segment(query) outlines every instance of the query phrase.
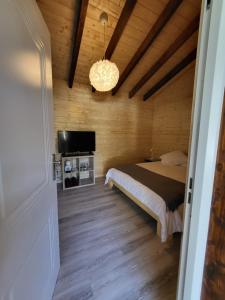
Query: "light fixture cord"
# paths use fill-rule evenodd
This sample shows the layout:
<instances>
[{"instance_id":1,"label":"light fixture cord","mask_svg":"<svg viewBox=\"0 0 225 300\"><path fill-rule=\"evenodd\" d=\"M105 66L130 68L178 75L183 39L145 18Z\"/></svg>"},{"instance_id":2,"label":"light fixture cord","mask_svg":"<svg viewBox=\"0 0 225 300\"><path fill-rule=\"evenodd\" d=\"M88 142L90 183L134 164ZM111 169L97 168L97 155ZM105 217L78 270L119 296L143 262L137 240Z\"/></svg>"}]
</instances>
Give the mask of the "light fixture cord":
<instances>
[{"instance_id":1,"label":"light fixture cord","mask_svg":"<svg viewBox=\"0 0 225 300\"><path fill-rule=\"evenodd\" d=\"M105 59L105 23L107 22L104 22L104 54L103 59Z\"/></svg>"}]
</instances>

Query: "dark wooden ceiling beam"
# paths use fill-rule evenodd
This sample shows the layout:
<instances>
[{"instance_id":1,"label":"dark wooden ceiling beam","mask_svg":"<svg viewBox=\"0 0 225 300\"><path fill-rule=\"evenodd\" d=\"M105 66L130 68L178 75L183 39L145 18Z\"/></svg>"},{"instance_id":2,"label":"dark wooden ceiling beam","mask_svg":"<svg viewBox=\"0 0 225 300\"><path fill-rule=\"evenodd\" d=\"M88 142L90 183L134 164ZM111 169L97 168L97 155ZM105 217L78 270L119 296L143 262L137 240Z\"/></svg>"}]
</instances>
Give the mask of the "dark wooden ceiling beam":
<instances>
[{"instance_id":1,"label":"dark wooden ceiling beam","mask_svg":"<svg viewBox=\"0 0 225 300\"><path fill-rule=\"evenodd\" d=\"M129 98L132 98L142 87L159 69L163 66L178 49L191 37L194 32L198 30L199 26L199 15L198 14L192 21L185 29L175 40L167 49L163 54L150 68L145 74L135 85L129 93Z\"/></svg>"},{"instance_id":2,"label":"dark wooden ceiling beam","mask_svg":"<svg viewBox=\"0 0 225 300\"><path fill-rule=\"evenodd\" d=\"M88 0L76 0L79 1L78 10L78 14L75 18L73 36L73 45L71 61L70 70L69 69L68 86L72 89L77 63L80 47L82 37L83 33L84 25L86 17L87 10L88 4Z\"/></svg>"},{"instance_id":3,"label":"dark wooden ceiling beam","mask_svg":"<svg viewBox=\"0 0 225 300\"><path fill-rule=\"evenodd\" d=\"M116 26L112 36L105 53L105 58L107 59L111 59L113 53L119 41L127 23L130 17L137 2L137 0L126 0L123 8Z\"/></svg>"},{"instance_id":4,"label":"dark wooden ceiling beam","mask_svg":"<svg viewBox=\"0 0 225 300\"><path fill-rule=\"evenodd\" d=\"M137 0L126 0L125 3L116 26L107 48L105 52L105 58L109 60L110 60L117 45L125 28L128 21L130 17L137 2ZM93 86L92 88L92 92L95 92L95 88Z\"/></svg>"},{"instance_id":5,"label":"dark wooden ceiling beam","mask_svg":"<svg viewBox=\"0 0 225 300\"><path fill-rule=\"evenodd\" d=\"M196 54L197 50L195 49L191 52L179 63L170 71L158 82L146 93L144 94L143 99L145 101L148 99L159 90L168 82L174 77L187 66L193 61L196 59Z\"/></svg>"},{"instance_id":6,"label":"dark wooden ceiling beam","mask_svg":"<svg viewBox=\"0 0 225 300\"><path fill-rule=\"evenodd\" d=\"M121 75L116 87L112 90L112 95L115 95L121 86L128 77L132 71L148 49L153 43L156 38L160 33L163 28L170 19L177 9L182 2L184 0L170 0L163 11L160 15L155 23L152 27L144 40L134 55Z\"/></svg>"}]
</instances>

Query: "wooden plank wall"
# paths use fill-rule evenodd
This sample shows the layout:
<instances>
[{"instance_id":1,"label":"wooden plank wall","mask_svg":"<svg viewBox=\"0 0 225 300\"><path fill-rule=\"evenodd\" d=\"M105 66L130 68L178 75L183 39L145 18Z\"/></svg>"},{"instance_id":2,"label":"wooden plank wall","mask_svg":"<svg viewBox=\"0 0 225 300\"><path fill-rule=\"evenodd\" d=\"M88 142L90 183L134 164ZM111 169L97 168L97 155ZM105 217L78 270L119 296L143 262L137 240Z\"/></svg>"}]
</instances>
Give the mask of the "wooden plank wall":
<instances>
[{"instance_id":1,"label":"wooden plank wall","mask_svg":"<svg viewBox=\"0 0 225 300\"><path fill-rule=\"evenodd\" d=\"M225 97L224 99L224 104L222 120L221 125L220 140L218 148L217 160L214 183L214 188L209 229L204 274L201 300L221 300L225 299Z\"/></svg>"},{"instance_id":2,"label":"wooden plank wall","mask_svg":"<svg viewBox=\"0 0 225 300\"><path fill-rule=\"evenodd\" d=\"M154 96L148 101L153 103L153 114L152 135L153 155L158 158L161 154L178 149L187 153L189 140L191 117L193 90L194 78L194 63L171 81Z\"/></svg>"},{"instance_id":3,"label":"wooden plank wall","mask_svg":"<svg viewBox=\"0 0 225 300\"><path fill-rule=\"evenodd\" d=\"M90 87L80 84L75 83L73 89L68 88L65 81L54 79L54 91L55 133L59 130L96 130L96 164L97 176L104 175L108 168L123 164L139 162L143 161L146 156L149 156L149 150L151 147L152 109L152 104L150 101L146 103L140 99L135 97L133 101L128 100L128 94L114 97L108 95L96 93L92 93Z\"/></svg>"},{"instance_id":4,"label":"wooden plank wall","mask_svg":"<svg viewBox=\"0 0 225 300\"><path fill-rule=\"evenodd\" d=\"M80 84L75 84L73 89L69 89L64 80L54 79L54 101L55 123L55 133L59 130L95 130L97 134L96 168L98 177L104 175L109 167L115 167L122 164L140 162L149 156L150 150L153 147L153 153L155 157L172 150L180 149L187 152L188 148L192 102L192 95L194 76L194 64L175 78L149 101L144 102L138 97L134 97L132 101L128 99L128 94L114 96L97 93L92 93L90 87Z\"/></svg>"}]
</instances>

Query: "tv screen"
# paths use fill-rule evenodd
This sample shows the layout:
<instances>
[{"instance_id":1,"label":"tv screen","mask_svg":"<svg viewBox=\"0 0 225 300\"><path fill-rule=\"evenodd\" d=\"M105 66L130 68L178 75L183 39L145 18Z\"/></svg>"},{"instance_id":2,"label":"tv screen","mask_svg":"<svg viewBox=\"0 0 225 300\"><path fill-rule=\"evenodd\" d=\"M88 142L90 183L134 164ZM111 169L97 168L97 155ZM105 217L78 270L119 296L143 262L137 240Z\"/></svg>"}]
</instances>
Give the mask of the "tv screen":
<instances>
[{"instance_id":1,"label":"tv screen","mask_svg":"<svg viewBox=\"0 0 225 300\"><path fill-rule=\"evenodd\" d=\"M95 132L91 131L58 131L58 152L61 153L65 153L84 152L88 152L95 151Z\"/></svg>"}]
</instances>

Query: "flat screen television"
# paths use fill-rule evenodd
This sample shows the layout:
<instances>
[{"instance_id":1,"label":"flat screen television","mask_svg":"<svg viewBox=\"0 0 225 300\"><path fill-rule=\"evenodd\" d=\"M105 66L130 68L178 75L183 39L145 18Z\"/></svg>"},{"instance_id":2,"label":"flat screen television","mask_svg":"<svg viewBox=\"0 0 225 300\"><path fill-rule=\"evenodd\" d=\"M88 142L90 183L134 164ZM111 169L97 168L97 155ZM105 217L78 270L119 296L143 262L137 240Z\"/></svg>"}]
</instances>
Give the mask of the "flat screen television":
<instances>
[{"instance_id":1,"label":"flat screen television","mask_svg":"<svg viewBox=\"0 0 225 300\"><path fill-rule=\"evenodd\" d=\"M58 131L58 152L64 154L68 153L83 152L90 152L95 151L95 132L93 131Z\"/></svg>"}]
</instances>

